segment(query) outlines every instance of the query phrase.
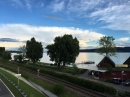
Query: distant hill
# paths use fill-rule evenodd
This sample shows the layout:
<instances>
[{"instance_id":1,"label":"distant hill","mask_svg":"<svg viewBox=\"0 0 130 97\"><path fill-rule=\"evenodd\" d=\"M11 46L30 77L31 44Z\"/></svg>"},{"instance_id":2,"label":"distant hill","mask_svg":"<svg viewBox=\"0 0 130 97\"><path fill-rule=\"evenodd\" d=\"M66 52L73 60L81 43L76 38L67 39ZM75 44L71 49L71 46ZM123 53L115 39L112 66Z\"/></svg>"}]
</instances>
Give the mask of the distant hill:
<instances>
[{"instance_id":1,"label":"distant hill","mask_svg":"<svg viewBox=\"0 0 130 97\"><path fill-rule=\"evenodd\" d=\"M14 53L22 53L19 51L9 51L7 52Z\"/></svg>"},{"instance_id":2,"label":"distant hill","mask_svg":"<svg viewBox=\"0 0 130 97\"><path fill-rule=\"evenodd\" d=\"M117 52L130 52L130 47L118 47L116 48ZM80 52L96 52L97 49L80 49ZM20 51L8 51L11 53L20 53ZM43 52L47 52L47 50L46 50Z\"/></svg>"},{"instance_id":3,"label":"distant hill","mask_svg":"<svg viewBox=\"0 0 130 97\"><path fill-rule=\"evenodd\" d=\"M130 52L130 47L117 47L116 50L118 52ZM97 49L80 49L80 52L96 52Z\"/></svg>"}]
</instances>

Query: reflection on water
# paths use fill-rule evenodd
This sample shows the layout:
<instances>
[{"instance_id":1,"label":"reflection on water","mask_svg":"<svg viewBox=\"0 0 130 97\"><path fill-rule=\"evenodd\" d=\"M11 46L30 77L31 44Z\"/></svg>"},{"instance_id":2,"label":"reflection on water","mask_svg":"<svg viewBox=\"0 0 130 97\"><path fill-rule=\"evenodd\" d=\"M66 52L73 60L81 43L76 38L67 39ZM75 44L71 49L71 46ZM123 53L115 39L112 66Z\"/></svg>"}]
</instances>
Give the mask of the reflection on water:
<instances>
[{"instance_id":1,"label":"reflection on water","mask_svg":"<svg viewBox=\"0 0 130 97\"><path fill-rule=\"evenodd\" d=\"M93 65L96 65L105 57L102 55L97 54L99 53L80 53L77 58L75 62L76 63L83 63L85 61L93 61L96 63ZM117 53L116 57L110 57L115 63L116 64L123 64L125 60L129 57L130 57L130 53ZM43 57L41 60L41 62L53 63L50 61L49 55L48 57L46 52L45 54L44 52Z\"/></svg>"},{"instance_id":2,"label":"reflection on water","mask_svg":"<svg viewBox=\"0 0 130 97\"><path fill-rule=\"evenodd\" d=\"M101 55L100 55L96 53L79 53L79 54L75 62L76 63L82 63L86 61L93 61L96 63L92 65L97 65L103 58L105 56ZM130 53L117 53L117 56L116 54L117 57L110 57L115 63L116 64L123 64L125 60L127 60L128 57L130 57ZM47 53L44 53L43 55L43 59L42 57L40 61L43 62L50 63L54 63L51 61L50 60L49 56L47 56ZM13 56L15 54L12 54L12 58Z\"/></svg>"}]
</instances>

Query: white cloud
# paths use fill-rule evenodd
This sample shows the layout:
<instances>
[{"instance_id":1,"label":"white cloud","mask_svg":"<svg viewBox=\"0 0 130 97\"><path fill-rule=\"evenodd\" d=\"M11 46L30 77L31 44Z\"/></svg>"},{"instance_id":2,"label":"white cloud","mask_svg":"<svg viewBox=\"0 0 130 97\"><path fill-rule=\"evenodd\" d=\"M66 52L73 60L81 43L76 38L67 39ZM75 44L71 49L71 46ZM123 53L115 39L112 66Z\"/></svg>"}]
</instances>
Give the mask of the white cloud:
<instances>
[{"instance_id":1,"label":"white cloud","mask_svg":"<svg viewBox=\"0 0 130 97\"><path fill-rule=\"evenodd\" d=\"M125 42L129 40L129 38L127 37L125 38L120 38L119 41Z\"/></svg>"},{"instance_id":2,"label":"white cloud","mask_svg":"<svg viewBox=\"0 0 130 97\"><path fill-rule=\"evenodd\" d=\"M56 2L52 2L51 8L53 9L53 12L58 12L63 10L64 8L64 2L62 1L63 2L58 2L54 1Z\"/></svg>"},{"instance_id":3,"label":"white cloud","mask_svg":"<svg viewBox=\"0 0 130 97\"><path fill-rule=\"evenodd\" d=\"M25 45L25 43L19 42L0 42L0 47L5 47L5 49L18 48L23 45Z\"/></svg>"},{"instance_id":4,"label":"white cloud","mask_svg":"<svg viewBox=\"0 0 130 97\"><path fill-rule=\"evenodd\" d=\"M33 37L35 37L36 40L41 42L44 43L44 46L52 43L55 37L58 36L63 36L65 34L70 34L77 38L78 39L80 43L80 47L84 47L89 46L85 43L87 42L96 40L101 39L99 38L103 36L104 35L96 32L95 32L87 30L83 30L78 28L68 27L53 27L41 26L37 26L22 24L1 24L0 27L0 32L2 32L4 33L0 35L0 38L8 38L19 39L19 41L24 41L29 40ZM13 48L15 46L18 47L22 44L17 43L19 44L15 45L11 43L10 42L10 46L9 46L9 42L8 44L4 43L3 43L5 47L9 47L12 45Z\"/></svg>"},{"instance_id":5,"label":"white cloud","mask_svg":"<svg viewBox=\"0 0 130 97\"><path fill-rule=\"evenodd\" d=\"M13 2L17 5L15 6L23 7L23 2L22 4L21 0L12 0L12 2Z\"/></svg>"},{"instance_id":6,"label":"white cloud","mask_svg":"<svg viewBox=\"0 0 130 97\"><path fill-rule=\"evenodd\" d=\"M130 20L130 9L129 4L130 6L130 2L129 0L127 1L125 3L125 1L121 3L122 2L116 2L118 3L113 2L109 2L108 6L106 8L97 10L91 13L90 16L92 18L96 17L97 21L104 21L104 22L109 24L105 26L103 26L103 28L107 28L115 30L125 30L130 31L130 26L129 28L130 24L130 21L127 20Z\"/></svg>"},{"instance_id":7,"label":"white cloud","mask_svg":"<svg viewBox=\"0 0 130 97\"><path fill-rule=\"evenodd\" d=\"M85 11L85 15L87 10L88 11L96 8L96 7L104 2L103 0L95 0L97 1L93 0L88 0L90 1L86 0L80 0L77 2L76 2L73 0L69 0L68 7L67 5L68 9L69 12L74 12L79 13L83 15Z\"/></svg>"},{"instance_id":8,"label":"white cloud","mask_svg":"<svg viewBox=\"0 0 130 97\"><path fill-rule=\"evenodd\" d=\"M26 6L28 10L31 10L31 5L30 0L25 0Z\"/></svg>"}]
</instances>

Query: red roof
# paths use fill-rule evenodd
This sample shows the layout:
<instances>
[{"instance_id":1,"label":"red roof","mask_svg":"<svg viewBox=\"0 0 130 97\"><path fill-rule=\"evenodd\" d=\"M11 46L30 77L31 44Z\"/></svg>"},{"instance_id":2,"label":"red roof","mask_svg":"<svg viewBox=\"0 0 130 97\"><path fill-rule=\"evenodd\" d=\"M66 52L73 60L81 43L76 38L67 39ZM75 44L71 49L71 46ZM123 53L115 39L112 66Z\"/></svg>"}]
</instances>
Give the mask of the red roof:
<instances>
[{"instance_id":1,"label":"red roof","mask_svg":"<svg viewBox=\"0 0 130 97\"><path fill-rule=\"evenodd\" d=\"M113 67L115 67L115 63L107 56L106 56L99 62L98 67L102 66L100 65L104 63L104 61L108 60L109 63L106 64L109 64Z\"/></svg>"}]
</instances>

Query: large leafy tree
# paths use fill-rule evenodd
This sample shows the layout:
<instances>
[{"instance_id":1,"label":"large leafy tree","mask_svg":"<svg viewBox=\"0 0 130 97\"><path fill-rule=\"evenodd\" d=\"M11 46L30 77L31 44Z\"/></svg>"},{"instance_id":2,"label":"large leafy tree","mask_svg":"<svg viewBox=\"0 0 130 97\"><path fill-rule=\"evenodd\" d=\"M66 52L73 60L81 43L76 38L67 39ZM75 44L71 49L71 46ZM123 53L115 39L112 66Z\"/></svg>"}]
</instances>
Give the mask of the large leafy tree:
<instances>
[{"instance_id":1,"label":"large leafy tree","mask_svg":"<svg viewBox=\"0 0 130 97\"><path fill-rule=\"evenodd\" d=\"M96 52L102 55L105 54L107 56L115 56L116 54L115 55L116 50L116 46L114 42L115 38L114 38L111 36L104 36L100 38L99 43L99 48Z\"/></svg>"},{"instance_id":2,"label":"large leafy tree","mask_svg":"<svg viewBox=\"0 0 130 97\"><path fill-rule=\"evenodd\" d=\"M62 62L65 67L65 63L75 62L77 55L78 57L79 51L79 42L76 37L74 38L73 39L72 35L68 35L64 34L66 35L59 37L61 36L55 37L54 42L54 44L48 45L47 44L46 49L48 49L47 53L49 56L51 61L55 61L56 65L57 63L59 67Z\"/></svg>"},{"instance_id":3,"label":"large leafy tree","mask_svg":"<svg viewBox=\"0 0 130 97\"><path fill-rule=\"evenodd\" d=\"M43 48L41 42L37 42L34 37L33 38L32 37L30 41L29 39L26 43L26 57L31 59L33 63L34 63L40 60L41 57L42 59L43 55Z\"/></svg>"}]
</instances>

